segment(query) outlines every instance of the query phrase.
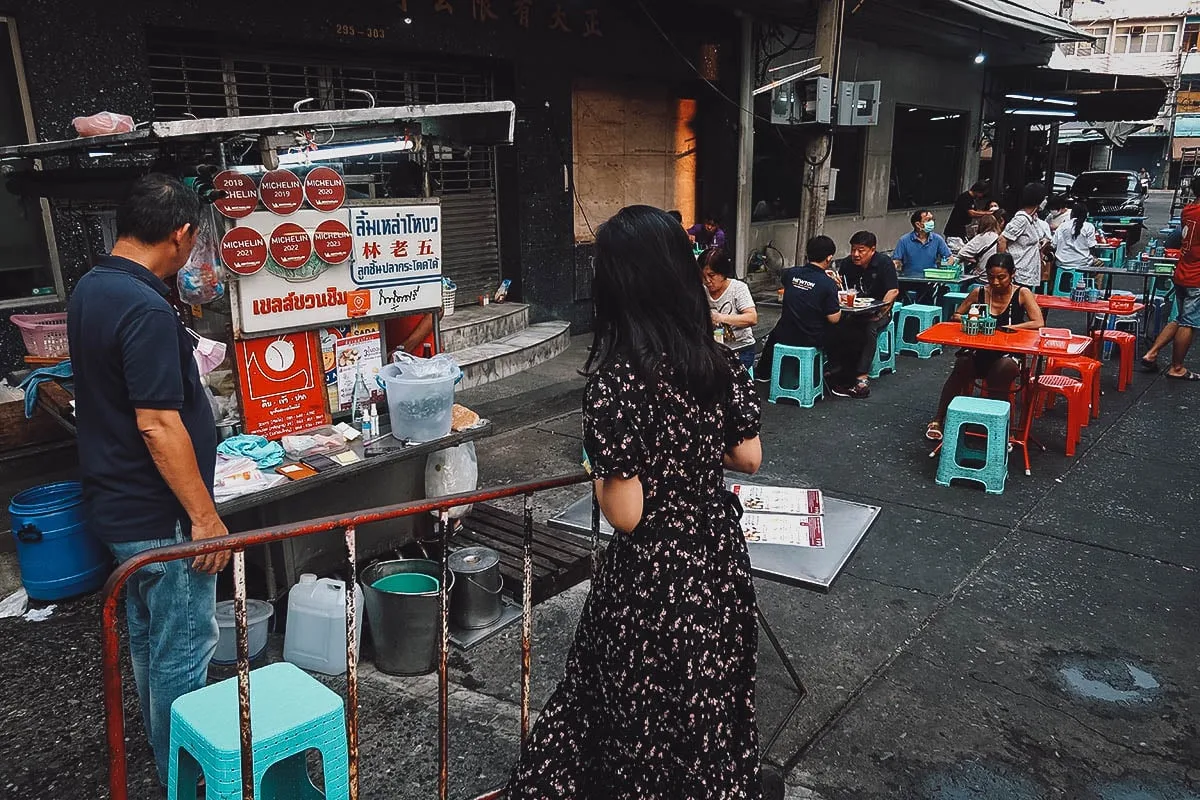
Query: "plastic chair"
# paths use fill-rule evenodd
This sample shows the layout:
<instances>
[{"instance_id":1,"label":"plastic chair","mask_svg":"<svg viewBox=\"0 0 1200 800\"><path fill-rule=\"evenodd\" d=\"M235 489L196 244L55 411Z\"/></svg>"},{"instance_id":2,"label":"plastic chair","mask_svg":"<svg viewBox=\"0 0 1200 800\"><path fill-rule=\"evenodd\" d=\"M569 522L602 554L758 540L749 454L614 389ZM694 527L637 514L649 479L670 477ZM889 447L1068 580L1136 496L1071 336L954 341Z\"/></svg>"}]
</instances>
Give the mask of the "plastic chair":
<instances>
[{"instance_id":1,"label":"plastic chair","mask_svg":"<svg viewBox=\"0 0 1200 800\"><path fill-rule=\"evenodd\" d=\"M969 294L961 292L947 292L942 297L941 306L942 316L941 318L944 322L950 320L960 304L968 298Z\"/></svg>"},{"instance_id":2,"label":"plastic chair","mask_svg":"<svg viewBox=\"0 0 1200 800\"><path fill-rule=\"evenodd\" d=\"M1008 402L982 398L959 396L952 400L947 411L936 481L937 485L950 486L953 479L969 480L982 483L986 492L993 494L1003 493L1007 476L1010 406ZM981 426L985 429L985 445L983 450L969 446L970 439L976 438L963 429L966 425ZM973 466L965 461L980 462L980 466Z\"/></svg>"},{"instance_id":3,"label":"plastic chair","mask_svg":"<svg viewBox=\"0 0 1200 800\"><path fill-rule=\"evenodd\" d=\"M776 403L781 398L794 400L802 407L811 408L817 399L822 399L824 395L824 355L818 348L789 346L776 344L773 353L769 402ZM797 367L796 385L792 387L783 387L781 379L784 362L796 361Z\"/></svg>"},{"instance_id":4,"label":"plastic chair","mask_svg":"<svg viewBox=\"0 0 1200 800\"><path fill-rule=\"evenodd\" d=\"M896 315L897 333L897 353L911 352L923 359L942 351L941 345L918 342L915 337L921 332L942 321L941 308L936 306L915 304L903 306ZM907 338L913 327L912 339ZM911 320L916 325L908 325Z\"/></svg>"},{"instance_id":5,"label":"plastic chair","mask_svg":"<svg viewBox=\"0 0 1200 800\"><path fill-rule=\"evenodd\" d=\"M1052 291L1052 295L1058 297L1070 297L1073 289L1081 277L1082 273L1076 270L1069 269L1058 267Z\"/></svg>"},{"instance_id":6,"label":"plastic chair","mask_svg":"<svg viewBox=\"0 0 1200 800\"><path fill-rule=\"evenodd\" d=\"M894 320L880 331L877 338L875 354L868 374L871 379L877 379L884 371L896 374L896 338Z\"/></svg>"},{"instance_id":7,"label":"plastic chair","mask_svg":"<svg viewBox=\"0 0 1200 800\"><path fill-rule=\"evenodd\" d=\"M1085 385L1085 392L1090 398L1091 418L1098 418L1100 414L1100 401L1101 389L1100 378L1102 362L1085 356L1057 356L1049 358L1046 369L1047 374L1063 374L1067 371L1073 371L1079 374L1079 380ZM1047 407L1053 407L1053 403L1049 402ZM1085 420L1084 425L1089 424Z\"/></svg>"},{"instance_id":8,"label":"plastic chair","mask_svg":"<svg viewBox=\"0 0 1200 800\"><path fill-rule=\"evenodd\" d=\"M250 672L255 797L264 800L349 800L349 764L343 701L339 696L294 665L282 661ZM208 800L237 800L242 797L237 679L231 678L184 695L172 703L168 787L168 800L192 800L199 776L205 776ZM320 751L324 772L324 793L314 787L308 776L305 753L312 748Z\"/></svg>"},{"instance_id":9,"label":"plastic chair","mask_svg":"<svg viewBox=\"0 0 1200 800\"><path fill-rule=\"evenodd\" d=\"M1105 344L1112 343L1117 349L1119 357L1118 384L1118 391L1124 392L1133 379L1133 372L1137 337L1130 332L1109 329L1093 332L1093 350L1098 356Z\"/></svg>"},{"instance_id":10,"label":"plastic chair","mask_svg":"<svg viewBox=\"0 0 1200 800\"><path fill-rule=\"evenodd\" d=\"M1067 400L1068 408L1067 429L1065 451L1066 456L1073 457L1080 440L1082 428L1087 424L1088 418L1089 395L1083 382L1060 374L1042 374L1035 379L1036 390L1039 395L1034 398L1035 415L1040 405L1048 405L1053 396L1062 396Z\"/></svg>"}]
</instances>

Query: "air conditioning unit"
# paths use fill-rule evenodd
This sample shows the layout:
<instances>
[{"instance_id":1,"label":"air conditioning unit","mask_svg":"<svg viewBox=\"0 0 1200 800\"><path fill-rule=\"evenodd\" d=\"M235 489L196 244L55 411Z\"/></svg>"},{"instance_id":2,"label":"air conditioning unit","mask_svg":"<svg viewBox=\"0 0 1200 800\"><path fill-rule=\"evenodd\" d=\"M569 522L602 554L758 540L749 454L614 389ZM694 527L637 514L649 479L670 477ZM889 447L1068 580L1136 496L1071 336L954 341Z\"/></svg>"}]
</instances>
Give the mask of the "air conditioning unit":
<instances>
[{"instance_id":1,"label":"air conditioning unit","mask_svg":"<svg viewBox=\"0 0 1200 800\"><path fill-rule=\"evenodd\" d=\"M782 84L772 89L770 97L771 121L776 125L832 124L832 81L824 76Z\"/></svg>"},{"instance_id":2,"label":"air conditioning unit","mask_svg":"<svg viewBox=\"0 0 1200 800\"><path fill-rule=\"evenodd\" d=\"M881 81L865 81L861 82L839 82L838 124L842 126L869 126L878 125L881 96Z\"/></svg>"}]
</instances>

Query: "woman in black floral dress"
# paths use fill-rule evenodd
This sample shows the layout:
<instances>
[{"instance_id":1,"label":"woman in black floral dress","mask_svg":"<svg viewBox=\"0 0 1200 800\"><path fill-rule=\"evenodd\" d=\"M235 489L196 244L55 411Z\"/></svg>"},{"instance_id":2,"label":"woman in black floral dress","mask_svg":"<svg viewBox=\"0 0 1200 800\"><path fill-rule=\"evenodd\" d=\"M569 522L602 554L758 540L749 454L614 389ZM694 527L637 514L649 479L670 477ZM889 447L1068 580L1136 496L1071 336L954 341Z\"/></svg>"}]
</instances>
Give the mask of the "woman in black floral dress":
<instances>
[{"instance_id":1,"label":"woman in black floral dress","mask_svg":"<svg viewBox=\"0 0 1200 800\"><path fill-rule=\"evenodd\" d=\"M723 467L753 473L760 464L759 403L748 374L731 353L713 340L706 297L687 237L667 213L643 205L625 208L598 230L596 242L596 338L585 372L584 433L602 512L617 531L586 602L561 683L541 714L506 789L509 800L564 798L729 800L761 797L754 698L757 633L754 589L737 505L723 485Z\"/></svg>"}]
</instances>

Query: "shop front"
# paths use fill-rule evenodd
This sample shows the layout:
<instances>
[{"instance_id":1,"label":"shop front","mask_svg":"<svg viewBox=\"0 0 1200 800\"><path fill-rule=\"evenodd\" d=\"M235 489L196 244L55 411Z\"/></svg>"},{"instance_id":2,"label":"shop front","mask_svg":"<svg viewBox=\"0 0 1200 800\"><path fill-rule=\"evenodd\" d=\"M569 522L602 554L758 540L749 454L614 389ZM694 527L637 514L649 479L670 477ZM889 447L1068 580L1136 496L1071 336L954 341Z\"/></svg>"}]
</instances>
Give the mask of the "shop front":
<instances>
[{"instance_id":1,"label":"shop front","mask_svg":"<svg viewBox=\"0 0 1200 800\"><path fill-rule=\"evenodd\" d=\"M383 178L370 170L377 154L403 154L417 160L442 148L496 147L511 143L514 109L510 102L478 103L305 112L158 123L131 132L4 148L0 155L38 161L43 169L23 174L26 191L53 194L56 181L68 179L91 186L92 199L75 199L73 212L102 228L114 199L144 169L163 169L166 157L202 200L201 224L191 257L174 282L176 307L193 339L222 440L217 463L216 507L235 531L355 510L385 498L396 503L426 496L426 457L489 434L490 426L465 410L455 418L452 407L458 367L439 351L446 235L453 227L438 196L380 197ZM339 541L311 537L252 552L268 598L274 599L297 580L301 571L323 571L342 562ZM27 359L61 371L36 391L41 421L49 414L70 432L74 424L69 364L49 355ZM359 552L365 559L392 551L427 532L430 521L407 519L360 530ZM75 159L100 150L109 153L98 167L72 168ZM295 141L314 142L297 150Z\"/></svg>"},{"instance_id":2,"label":"shop front","mask_svg":"<svg viewBox=\"0 0 1200 800\"><path fill-rule=\"evenodd\" d=\"M103 10L79 0L5 0L0 6L6 52L0 52L0 108L11 112L0 129L0 146L62 139L71 134L71 118L105 110L129 115L138 122L235 117L309 110L511 101L515 106L513 147L444 145L429 151L418 166L405 152L375 153L345 175L351 197L369 188L376 198L438 197L447 231L443 240L445 276L457 283L460 302L472 302L508 279L511 298L530 305L530 321L564 320L578 333L590 327L590 271L576 266L582 208L593 229L615 201L664 203L681 193L684 208L732 207L737 164L719 156L736 149L735 111L704 79L728 95L736 90L739 53L732 13L679 3L640 5L540 0L416 0L341 8L308 4L280 11L257 4L215 0L199 12L192 6L136 0ZM0 279L0 316L60 309L72 285L110 241L99 214L86 221L69 206L77 194L64 192L56 201L21 198L22 259L36 265L10 286ZM611 158L662 160L682 154L690 159L680 193L641 191L650 184L598 182ZM634 120L581 147L577 98L598 84L615 93ZM661 117L687 99L696 102L683 133L667 126L638 131L636 107L650 86L664 98ZM12 369L24 355L19 333L0 323L0 364ZM77 155L80 167L105 167L106 153L92 150ZM328 143L328 131L316 130L314 140L291 143L296 150ZM694 69L704 53L713 61L703 80ZM6 266L6 241L0 241L0 266Z\"/></svg>"}]
</instances>

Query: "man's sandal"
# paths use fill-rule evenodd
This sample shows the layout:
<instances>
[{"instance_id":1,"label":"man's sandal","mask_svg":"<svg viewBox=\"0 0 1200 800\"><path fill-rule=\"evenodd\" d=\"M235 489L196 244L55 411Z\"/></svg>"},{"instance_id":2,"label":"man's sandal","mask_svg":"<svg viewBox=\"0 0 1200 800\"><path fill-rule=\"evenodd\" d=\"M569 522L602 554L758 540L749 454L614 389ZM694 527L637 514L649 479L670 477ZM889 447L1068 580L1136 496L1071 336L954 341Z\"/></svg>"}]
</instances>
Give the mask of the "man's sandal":
<instances>
[{"instance_id":1,"label":"man's sandal","mask_svg":"<svg viewBox=\"0 0 1200 800\"><path fill-rule=\"evenodd\" d=\"M1174 375L1168 372L1165 374L1168 379L1193 382L1200 381L1200 373L1189 371L1182 375Z\"/></svg>"}]
</instances>

